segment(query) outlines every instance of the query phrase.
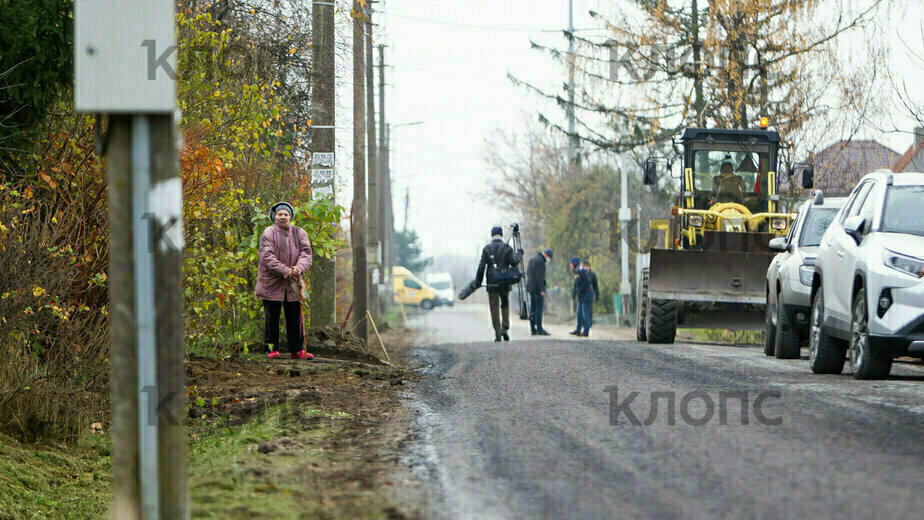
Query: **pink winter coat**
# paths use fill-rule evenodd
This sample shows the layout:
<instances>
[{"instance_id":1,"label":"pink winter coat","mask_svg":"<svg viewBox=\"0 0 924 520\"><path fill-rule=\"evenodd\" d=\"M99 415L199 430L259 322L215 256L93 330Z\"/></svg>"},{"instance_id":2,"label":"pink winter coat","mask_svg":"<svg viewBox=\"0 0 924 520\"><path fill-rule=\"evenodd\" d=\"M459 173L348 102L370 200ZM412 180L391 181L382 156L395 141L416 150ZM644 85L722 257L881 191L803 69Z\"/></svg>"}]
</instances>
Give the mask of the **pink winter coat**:
<instances>
[{"instance_id":1,"label":"pink winter coat","mask_svg":"<svg viewBox=\"0 0 924 520\"><path fill-rule=\"evenodd\" d=\"M258 255L259 257L258 274L254 296L259 299L273 301L298 301L298 294L291 289L289 282L286 278L287 268L298 266L304 276L312 264L312 249L306 231L296 226L290 226L284 229L274 224L266 229L261 236Z\"/></svg>"}]
</instances>

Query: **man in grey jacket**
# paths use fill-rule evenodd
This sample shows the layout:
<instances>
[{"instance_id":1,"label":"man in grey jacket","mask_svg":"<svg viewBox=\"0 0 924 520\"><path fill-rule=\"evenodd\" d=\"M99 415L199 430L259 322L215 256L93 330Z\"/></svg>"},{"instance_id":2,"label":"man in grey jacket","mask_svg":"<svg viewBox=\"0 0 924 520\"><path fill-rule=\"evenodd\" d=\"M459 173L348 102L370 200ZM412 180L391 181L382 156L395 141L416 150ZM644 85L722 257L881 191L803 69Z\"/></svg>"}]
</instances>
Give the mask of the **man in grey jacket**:
<instances>
[{"instance_id":1,"label":"man in grey jacket","mask_svg":"<svg viewBox=\"0 0 924 520\"><path fill-rule=\"evenodd\" d=\"M544 300L546 293L546 283L545 276L546 264L552 260L553 254L552 249L548 248L538 253L529 262L527 269L527 285L526 289L529 294L530 308L530 326L532 335L549 335L551 334L542 327L542 316L544 308Z\"/></svg>"}]
</instances>

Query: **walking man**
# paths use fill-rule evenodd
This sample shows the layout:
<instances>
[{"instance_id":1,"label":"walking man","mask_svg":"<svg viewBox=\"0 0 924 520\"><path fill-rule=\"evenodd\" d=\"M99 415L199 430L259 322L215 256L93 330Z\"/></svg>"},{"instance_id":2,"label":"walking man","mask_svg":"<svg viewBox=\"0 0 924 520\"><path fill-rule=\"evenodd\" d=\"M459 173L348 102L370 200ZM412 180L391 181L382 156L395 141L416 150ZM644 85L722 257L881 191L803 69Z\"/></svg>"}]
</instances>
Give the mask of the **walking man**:
<instances>
[{"instance_id":1,"label":"walking man","mask_svg":"<svg viewBox=\"0 0 924 520\"><path fill-rule=\"evenodd\" d=\"M541 251L529 261L527 269L527 291L530 297L530 321L531 335L549 335L551 334L542 327L542 316L544 309L544 299L546 295L546 283L545 276L546 264L552 261L553 253L552 249L548 248Z\"/></svg>"},{"instance_id":2,"label":"walking man","mask_svg":"<svg viewBox=\"0 0 924 520\"><path fill-rule=\"evenodd\" d=\"M514 252L511 246L504 242L502 227L496 226L491 229L492 240L483 248L481 259L474 282L475 287L480 286L487 273L487 289L492 323L495 333L495 342L504 341L509 341L509 293L512 285L494 283L494 270L505 271L519 264L522 259L522 250Z\"/></svg>"},{"instance_id":3,"label":"walking man","mask_svg":"<svg viewBox=\"0 0 924 520\"><path fill-rule=\"evenodd\" d=\"M589 276L594 295L594 298L590 308L590 320L591 326L593 323L593 304L599 301L600 294L598 282L596 273L592 271L591 264L588 260L583 265L587 271Z\"/></svg>"},{"instance_id":4,"label":"walking man","mask_svg":"<svg viewBox=\"0 0 924 520\"><path fill-rule=\"evenodd\" d=\"M594 294L589 275L587 270L582 266L579 258L573 257L569 265L575 276L573 293L577 301L577 328L569 333L578 336L585 337L589 335L590 323L590 308L593 302Z\"/></svg>"}]
</instances>

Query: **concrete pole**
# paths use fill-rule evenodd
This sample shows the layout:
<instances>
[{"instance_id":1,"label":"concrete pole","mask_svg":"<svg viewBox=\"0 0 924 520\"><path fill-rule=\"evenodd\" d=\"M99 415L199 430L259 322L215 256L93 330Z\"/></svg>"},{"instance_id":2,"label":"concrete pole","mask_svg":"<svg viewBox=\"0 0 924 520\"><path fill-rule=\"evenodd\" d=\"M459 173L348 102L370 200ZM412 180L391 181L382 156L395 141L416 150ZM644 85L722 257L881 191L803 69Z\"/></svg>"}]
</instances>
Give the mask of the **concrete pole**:
<instances>
[{"instance_id":1,"label":"concrete pole","mask_svg":"<svg viewBox=\"0 0 924 520\"><path fill-rule=\"evenodd\" d=\"M374 82L373 37L372 8L367 14L368 23L365 46L366 98L367 121L366 126L367 137L368 207L368 241L373 251L377 253L373 266L378 266L378 276L374 276L371 270L369 279L369 308L374 319L378 319L379 310L378 299L378 285L380 281L382 267L379 258L381 245L380 228L379 196L380 186L376 136Z\"/></svg>"},{"instance_id":2,"label":"concrete pole","mask_svg":"<svg viewBox=\"0 0 924 520\"><path fill-rule=\"evenodd\" d=\"M353 218L352 226L353 246L353 308L354 334L364 341L368 340L366 316L368 308L368 280L366 234L366 217L365 110L366 97L365 80L365 66L364 62L367 24L364 18L364 9L359 0L354 0L353 8L355 13L353 24Z\"/></svg>"},{"instance_id":3,"label":"concrete pole","mask_svg":"<svg viewBox=\"0 0 924 520\"><path fill-rule=\"evenodd\" d=\"M631 211L628 206L628 176L627 169L623 163L620 168L621 172L621 196L619 216L621 224L621 275L620 292L624 307L628 307L628 300L631 295L631 286L629 282L629 256L628 243L629 223L631 220ZM623 314L620 309L619 314ZM626 315L621 317L625 319Z\"/></svg>"},{"instance_id":4,"label":"concrete pole","mask_svg":"<svg viewBox=\"0 0 924 520\"><path fill-rule=\"evenodd\" d=\"M577 169L580 169L580 159L578 153L579 145L579 141L575 134L575 63L574 42L573 35L574 31L573 20L573 0L569 0L569 20L568 30L569 34L568 51L569 68L568 83L568 88L569 104L567 110L569 141L569 163Z\"/></svg>"},{"instance_id":5,"label":"concrete pole","mask_svg":"<svg viewBox=\"0 0 924 520\"><path fill-rule=\"evenodd\" d=\"M335 60L334 37L335 33L334 14L335 6L318 2L314 5L312 11L313 47L313 60L311 100L313 120L314 125L323 127L312 130L311 153L335 153L335 147ZM336 320L336 295L335 260L324 258L318 255L314 259L310 274L310 279L312 294L310 302L310 326L319 326L333 324Z\"/></svg>"},{"instance_id":6,"label":"concrete pole","mask_svg":"<svg viewBox=\"0 0 924 520\"><path fill-rule=\"evenodd\" d=\"M382 280L384 283L386 274L390 274L392 262L393 240L392 232L393 228L390 215L391 205L391 195L388 142L388 127L385 110L385 70L384 45L378 45L379 59L379 127L381 131L379 135L379 146L380 150L378 171L382 180L381 193L379 199L379 225L381 238L383 242L383 251Z\"/></svg>"}]
</instances>

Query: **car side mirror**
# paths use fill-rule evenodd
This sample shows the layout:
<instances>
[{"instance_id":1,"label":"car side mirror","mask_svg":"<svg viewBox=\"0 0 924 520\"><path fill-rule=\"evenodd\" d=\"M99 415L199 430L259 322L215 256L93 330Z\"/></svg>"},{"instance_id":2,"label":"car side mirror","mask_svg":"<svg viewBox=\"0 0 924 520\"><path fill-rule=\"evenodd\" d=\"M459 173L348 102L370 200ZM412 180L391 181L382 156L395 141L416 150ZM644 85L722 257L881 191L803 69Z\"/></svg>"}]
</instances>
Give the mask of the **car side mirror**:
<instances>
[{"instance_id":1,"label":"car side mirror","mask_svg":"<svg viewBox=\"0 0 924 520\"><path fill-rule=\"evenodd\" d=\"M866 222L866 218L860 215L856 215L846 219L844 222L844 231L854 239L858 245L862 239L862 232Z\"/></svg>"},{"instance_id":2,"label":"car side mirror","mask_svg":"<svg viewBox=\"0 0 924 520\"><path fill-rule=\"evenodd\" d=\"M643 183L650 186L655 185L657 181L657 168L655 162L649 159L645 162L644 169Z\"/></svg>"},{"instance_id":3,"label":"car side mirror","mask_svg":"<svg viewBox=\"0 0 924 520\"><path fill-rule=\"evenodd\" d=\"M802 187L805 189L812 189L814 186L814 169L812 165L805 165L802 170Z\"/></svg>"},{"instance_id":4,"label":"car side mirror","mask_svg":"<svg viewBox=\"0 0 924 520\"><path fill-rule=\"evenodd\" d=\"M771 251L782 252L786 252L790 250L790 247L787 241L786 237L777 237L770 240L769 247Z\"/></svg>"}]
</instances>

